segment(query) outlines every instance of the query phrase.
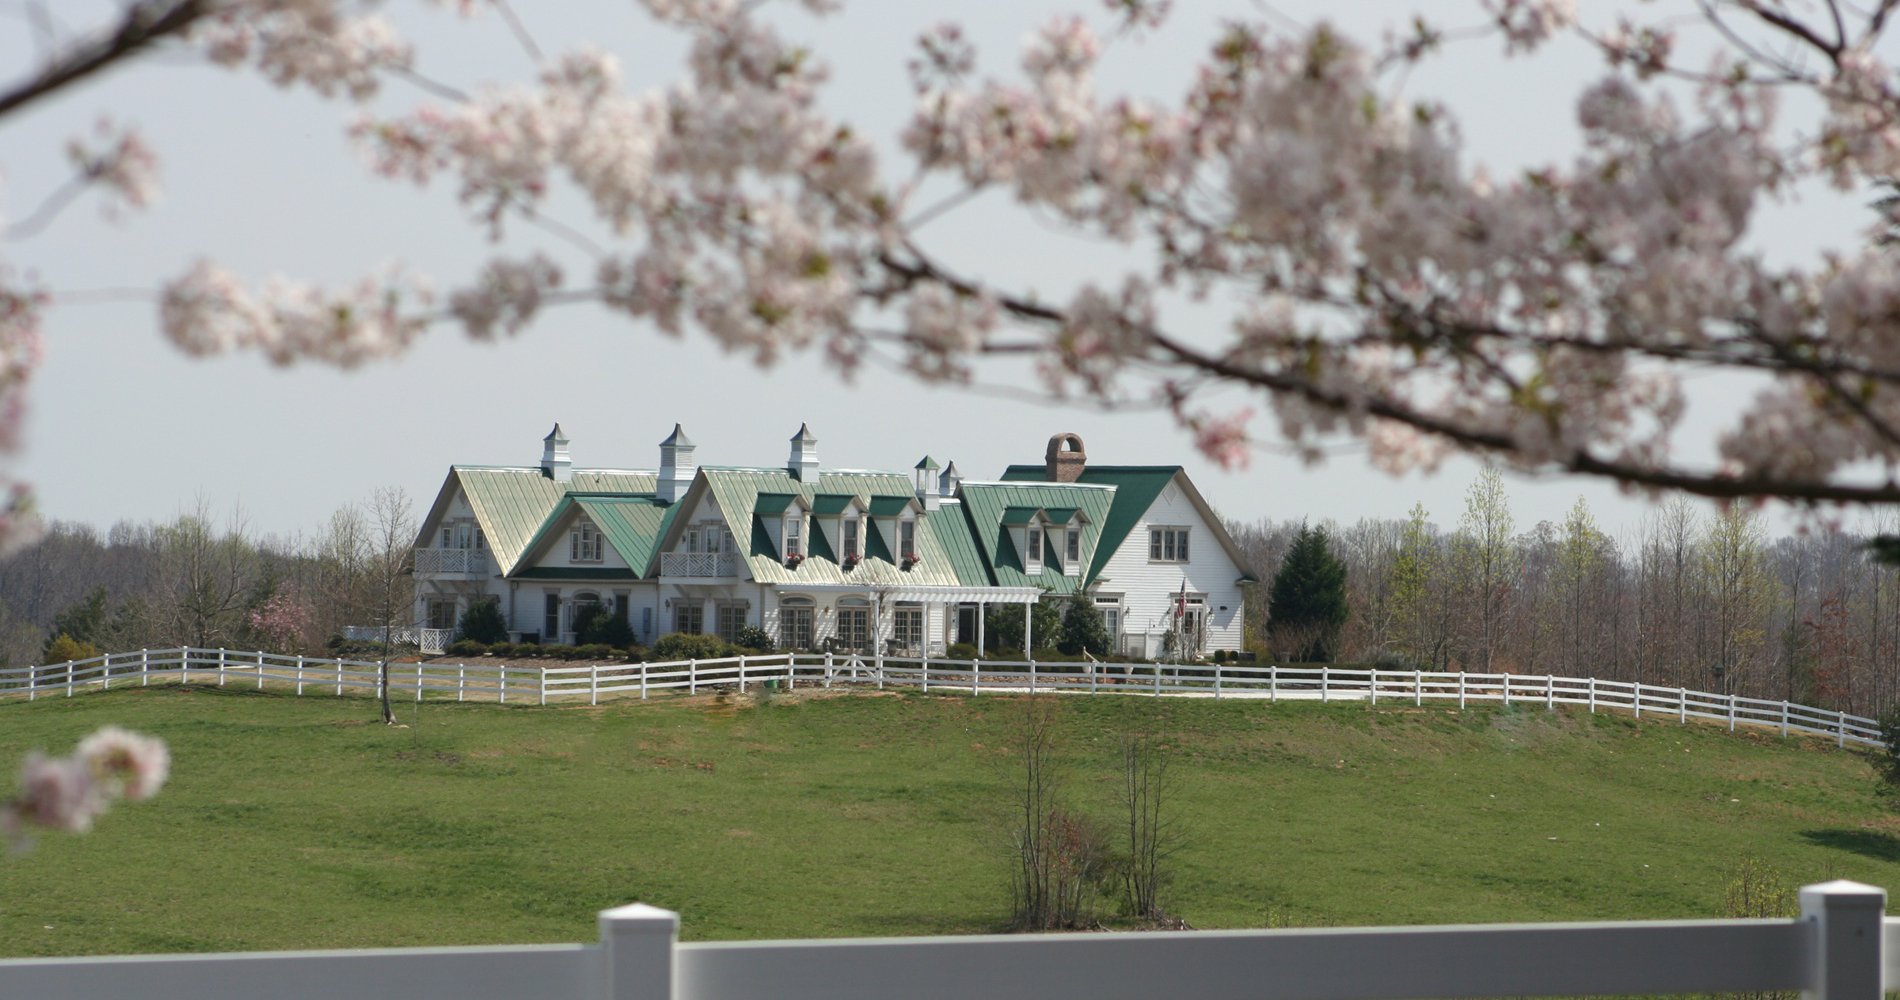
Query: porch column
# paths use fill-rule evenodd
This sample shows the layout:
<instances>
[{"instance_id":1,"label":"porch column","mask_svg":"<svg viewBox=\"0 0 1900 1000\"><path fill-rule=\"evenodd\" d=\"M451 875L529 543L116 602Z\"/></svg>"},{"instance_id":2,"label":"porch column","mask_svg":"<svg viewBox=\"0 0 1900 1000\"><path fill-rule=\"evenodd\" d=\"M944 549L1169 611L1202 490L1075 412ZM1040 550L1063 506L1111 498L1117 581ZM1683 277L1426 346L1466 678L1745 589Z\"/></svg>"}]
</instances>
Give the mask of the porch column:
<instances>
[{"instance_id":1,"label":"porch column","mask_svg":"<svg viewBox=\"0 0 1900 1000\"><path fill-rule=\"evenodd\" d=\"M1033 649L1032 640L1033 609L1036 603L1025 604L1025 616L1023 649L1024 655L1028 657Z\"/></svg>"},{"instance_id":2,"label":"porch column","mask_svg":"<svg viewBox=\"0 0 1900 1000\"><path fill-rule=\"evenodd\" d=\"M976 604L978 616L977 630L977 645L979 658L986 648L985 640L986 618L986 603L980 600Z\"/></svg>"}]
</instances>

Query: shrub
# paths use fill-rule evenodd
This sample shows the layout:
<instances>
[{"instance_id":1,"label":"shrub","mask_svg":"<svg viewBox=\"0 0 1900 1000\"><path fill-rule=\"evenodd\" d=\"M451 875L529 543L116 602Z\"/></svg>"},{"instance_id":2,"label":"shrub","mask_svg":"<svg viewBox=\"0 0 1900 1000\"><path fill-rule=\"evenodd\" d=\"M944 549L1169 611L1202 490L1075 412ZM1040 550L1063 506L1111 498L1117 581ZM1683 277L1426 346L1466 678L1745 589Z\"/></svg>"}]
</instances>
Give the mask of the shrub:
<instances>
[{"instance_id":1,"label":"shrub","mask_svg":"<svg viewBox=\"0 0 1900 1000\"><path fill-rule=\"evenodd\" d=\"M1900 703L1897 703L1880 717L1880 738L1884 751L1877 760L1876 767L1888 783L1900 786Z\"/></svg>"},{"instance_id":2,"label":"shrub","mask_svg":"<svg viewBox=\"0 0 1900 1000\"><path fill-rule=\"evenodd\" d=\"M616 646L604 643L590 643L572 647L572 653L568 658L585 660L614 661L619 659L622 654L622 650Z\"/></svg>"},{"instance_id":3,"label":"shrub","mask_svg":"<svg viewBox=\"0 0 1900 1000\"><path fill-rule=\"evenodd\" d=\"M43 657L45 663L62 663L68 661L87 659L101 655L101 651L91 643L75 639L70 634L60 633L44 648Z\"/></svg>"},{"instance_id":4,"label":"shrub","mask_svg":"<svg viewBox=\"0 0 1900 1000\"><path fill-rule=\"evenodd\" d=\"M457 624L463 639L482 644L504 643L508 638L508 629L497 599L486 599L475 602L464 611Z\"/></svg>"},{"instance_id":5,"label":"shrub","mask_svg":"<svg viewBox=\"0 0 1900 1000\"><path fill-rule=\"evenodd\" d=\"M652 655L657 660L665 661L718 658L733 655L732 647L717 635L684 633L671 633L660 638L652 648Z\"/></svg>"},{"instance_id":6,"label":"shrub","mask_svg":"<svg viewBox=\"0 0 1900 1000\"><path fill-rule=\"evenodd\" d=\"M1064 611L1056 645L1063 652L1072 656L1087 653L1099 656L1107 654L1112 644L1103 616L1090 597L1078 591L1072 595Z\"/></svg>"},{"instance_id":7,"label":"shrub","mask_svg":"<svg viewBox=\"0 0 1900 1000\"><path fill-rule=\"evenodd\" d=\"M764 629L757 626L747 625L740 629L736 635L734 645L750 651L764 651L772 649L775 644L771 636Z\"/></svg>"},{"instance_id":8,"label":"shrub","mask_svg":"<svg viewBox=\"0 0 1900 1000\"><path fill-rule=\"evenodd\" d=\"M633 643L624 651L625 663L638 663L646 661L649 657L649 652L646 648Z\"/></svg>"},{"instance_id":9,"label":"shrub","mask_svg":"<svg viewBox=\"0 0 1900 1000\"><path fill-rule=\"evenodd\" d=\"M975 644L965 643L957 643L949 646L946 651L946 656L951 659L962 660L976 659L981 656Z\"/></svg>"},{"instance_id":10,"label":"shrub","mask_svg":"<svg viewBox=\"0 0 1900 1000\"><path fill-rule=\"evenodd\" d=\"M470 639L461 639L449 645L445 651L446 655L457 656L480 656L488 654L490 647L482 642Z\"/></svg>"},{"instance_id":11,"label":"shrub","mask_svg":"<svg viewBox=\"0 0 1900 1000\"><path fill-rule=\"evenodd\" d=\"M612 647L625 647L633 643L633 635L628 623L616 614L604 609L597 609L582 618L576 627L576 641L578 645L604 645Z\"/></svg>"}]
</instances>

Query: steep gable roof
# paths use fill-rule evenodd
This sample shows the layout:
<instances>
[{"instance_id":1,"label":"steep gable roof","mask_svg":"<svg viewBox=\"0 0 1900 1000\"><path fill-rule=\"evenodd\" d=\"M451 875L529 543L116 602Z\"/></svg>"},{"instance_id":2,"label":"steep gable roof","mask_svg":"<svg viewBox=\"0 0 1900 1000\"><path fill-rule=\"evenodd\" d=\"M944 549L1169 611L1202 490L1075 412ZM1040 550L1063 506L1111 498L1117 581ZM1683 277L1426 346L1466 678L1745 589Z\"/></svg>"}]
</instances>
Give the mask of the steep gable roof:
<instances>
[{"instance_id":1,"label":"steep gable roof","mask_svg":"<svg viewBox=\"0 0 1900 1000\"><path fill-rule=\"evenodd\" d=\"M1101 571L1163 491L1178 478L1186 495L1202 514L1216 539L1247 581L1255 580L1254 574L1218 516L1206 502L1181 466L1107 466L1089 465L1084 468L1077 482L1114 486L1115 496L1088 574L1091 579ZM1015 482L1046 482L1047 469L1042 465L1011 465L1004 471L1003 480Z\"/></svg>"},{"instance_id":2,"label":"steep gable roof","mask_svg":"<svg viewBox=\"0 0 1900 1000\"><path fill-rule=\"evenodd\" d=\"M570 492L559 500L533 538L522 549L522 560L530 559L559 535L573 515L584 514L594 523L608 543L625 562L635 577L645 576L656 543L681 506L661 504L651 496ZM525 570L515 574L541 571Z\"/></svg>"},{"instance_id":3,"label":"steep gable roof","mask_svg":"<svg viewBox=\"0 0 1900 1000\"><path fill-rule=\"evenodd\" d=\"M513 573L530 540L537 534L560 499L570 492L652 495L656 487L657 475L650 471L624 470L576 470L566 482L551 479L537 467L500 467L454 465L429 514L422 523L416 545L425 547L435 524L442 518L458 488L466 499L504 576Z\"/></svg>"}]
</instances>

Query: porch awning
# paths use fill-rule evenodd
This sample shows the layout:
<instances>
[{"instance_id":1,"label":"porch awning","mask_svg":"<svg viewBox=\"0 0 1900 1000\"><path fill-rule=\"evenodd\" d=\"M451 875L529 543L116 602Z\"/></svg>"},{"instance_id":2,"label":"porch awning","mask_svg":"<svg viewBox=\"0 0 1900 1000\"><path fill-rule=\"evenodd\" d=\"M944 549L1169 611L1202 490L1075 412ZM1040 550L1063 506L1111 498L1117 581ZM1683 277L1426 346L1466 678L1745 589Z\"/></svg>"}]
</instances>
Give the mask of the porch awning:
<instances>
[{"instance_id":1,"label":"porch awning","mask_svg":"<svg viewBox=\"0 0 1900 1000\"><path fill-rule=\"evenodd\" d=\"M896 586L885 588L846 584L827 584L805 585L779 584L776 589L781 595L824 593L873 596L884 602L1023 604L1035 603L1045 595L1041 588L1021 587L973 587L946 585L934 586L922 585Z\"/></svg>"}]
</instances>

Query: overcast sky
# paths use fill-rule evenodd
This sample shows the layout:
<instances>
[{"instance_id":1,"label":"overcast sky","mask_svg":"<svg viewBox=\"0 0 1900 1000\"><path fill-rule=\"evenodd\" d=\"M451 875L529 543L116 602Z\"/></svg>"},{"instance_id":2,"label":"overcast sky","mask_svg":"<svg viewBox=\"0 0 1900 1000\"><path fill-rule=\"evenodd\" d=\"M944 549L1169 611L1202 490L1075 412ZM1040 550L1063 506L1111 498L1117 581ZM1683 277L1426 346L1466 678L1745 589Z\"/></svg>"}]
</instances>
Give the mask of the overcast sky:
<instances>
[{"instance_id":1,"label":"overcast sky","mask_svg":"<svg viewBox=\"0 0 1900 1000\"><path fill-rule=\"evenodd\" d=\"M48 516L93 523L169 518L201 496L222 510L241 503L254 529L285 534L313 529L334 509L386 485L402 486L425 508L451 464L533 464L554 421L569 433L576 466L651 468L674 421L684 424L705 464L782 464L799 423L810 422L826 466L907 469L925 453L987 479L1012 462L1039 462L1050 434L1076 431L1096 463L1185 465L1220 512L1240 519L1399 517L1421 500L1441 526L1455 523L1476 463L1454 459L1435 476L1394 480L1370 470L1355 447L1314 468L1266 449L1242 472L1224 473L1199 458L1165 412L1113 412L932 387L877 369L847 385L820 357L795 357L766 372L692 334L680 341L586 305L550 311L517 340L475 345L445 326L402 359L345 373L310 364L281 370L253 357L188 360L160 339L151 301L111 301L58 307L48 323L48 357L34 384L26 451L12 468L35 484ZM59 291L149 289L207 256L255 280L274 273L338 283L393 260L452 284L495 251L455 203L452 184L418 189L371 178L342 135L353 110L277 90L256 79L161 56L82 88L0 126L0 212L20 219L64 179L63 141L103 113L142 124L163 158L164 197L156 209L113 224L82 200L44 234L8 247L4 257ZM1013 73L1021 38L1058 8L1098 13L1100 4L1012 1L936 6L861 2L825 22L788 14L786 32L809 39L835 69L826 104L874 134L891 135L910 107L902 66L917 32L947 14L970 26L988 72ZM1464 45L1406 82L1406 93L1450 102L1470 143L1470 159L1502 171L1569 158L1576 145L1572 99L1604 67L1576 42L1530 60L1504 61L1492 40ZM930 226L931 247L974 271L1056 294L1085 278L1113 273L1119 249L1069 242L995 197ZM678 38L646 23L625 0L518 5L545 50L593 44L614 50L637 86L657 86L679 75ZM533 67L495 17L465 23L430 8L398 18L419 46L421 71L464 88L526 76ZM1222 16L1260 16L1261 5L1191 3L1160 36L1110 49L1108 88L1178 96ZM1762 217L1755 238L1776 256L1811 260L1822 248L1853 246L1871 218L1857 200L1810 195ZM1582 494L1612 532L1635 527L1646 506L1594 481L1511 477L1510 490L1519 527L1559 517ZM1323 10L1362 38L1410 8L1396 3L1275 3L1270 16L1304 24ZM1707 455L1708 422L1743 395L1732 385L1700 385L1683 453ZM503 251L547 250L583 282L592 269L583 256L532 230L516 230ZM0 25L0 66L30 65L31 35L10 6ZM1476 22L1475 8L1434 3L1428 10L1453 27ZM109 5L65 0L52 6L74 26ZM1216 315L1175 312L1175 326L1216 328ZM385 108L413 105L417 92L392 83ZM584 211L566 201L553 214L585 226ZM991 380L1027 388L1023 375L999 370ZM1274 427L1261 415L1253 431L1271 441Z\"/></svg>"}]
</instances>

